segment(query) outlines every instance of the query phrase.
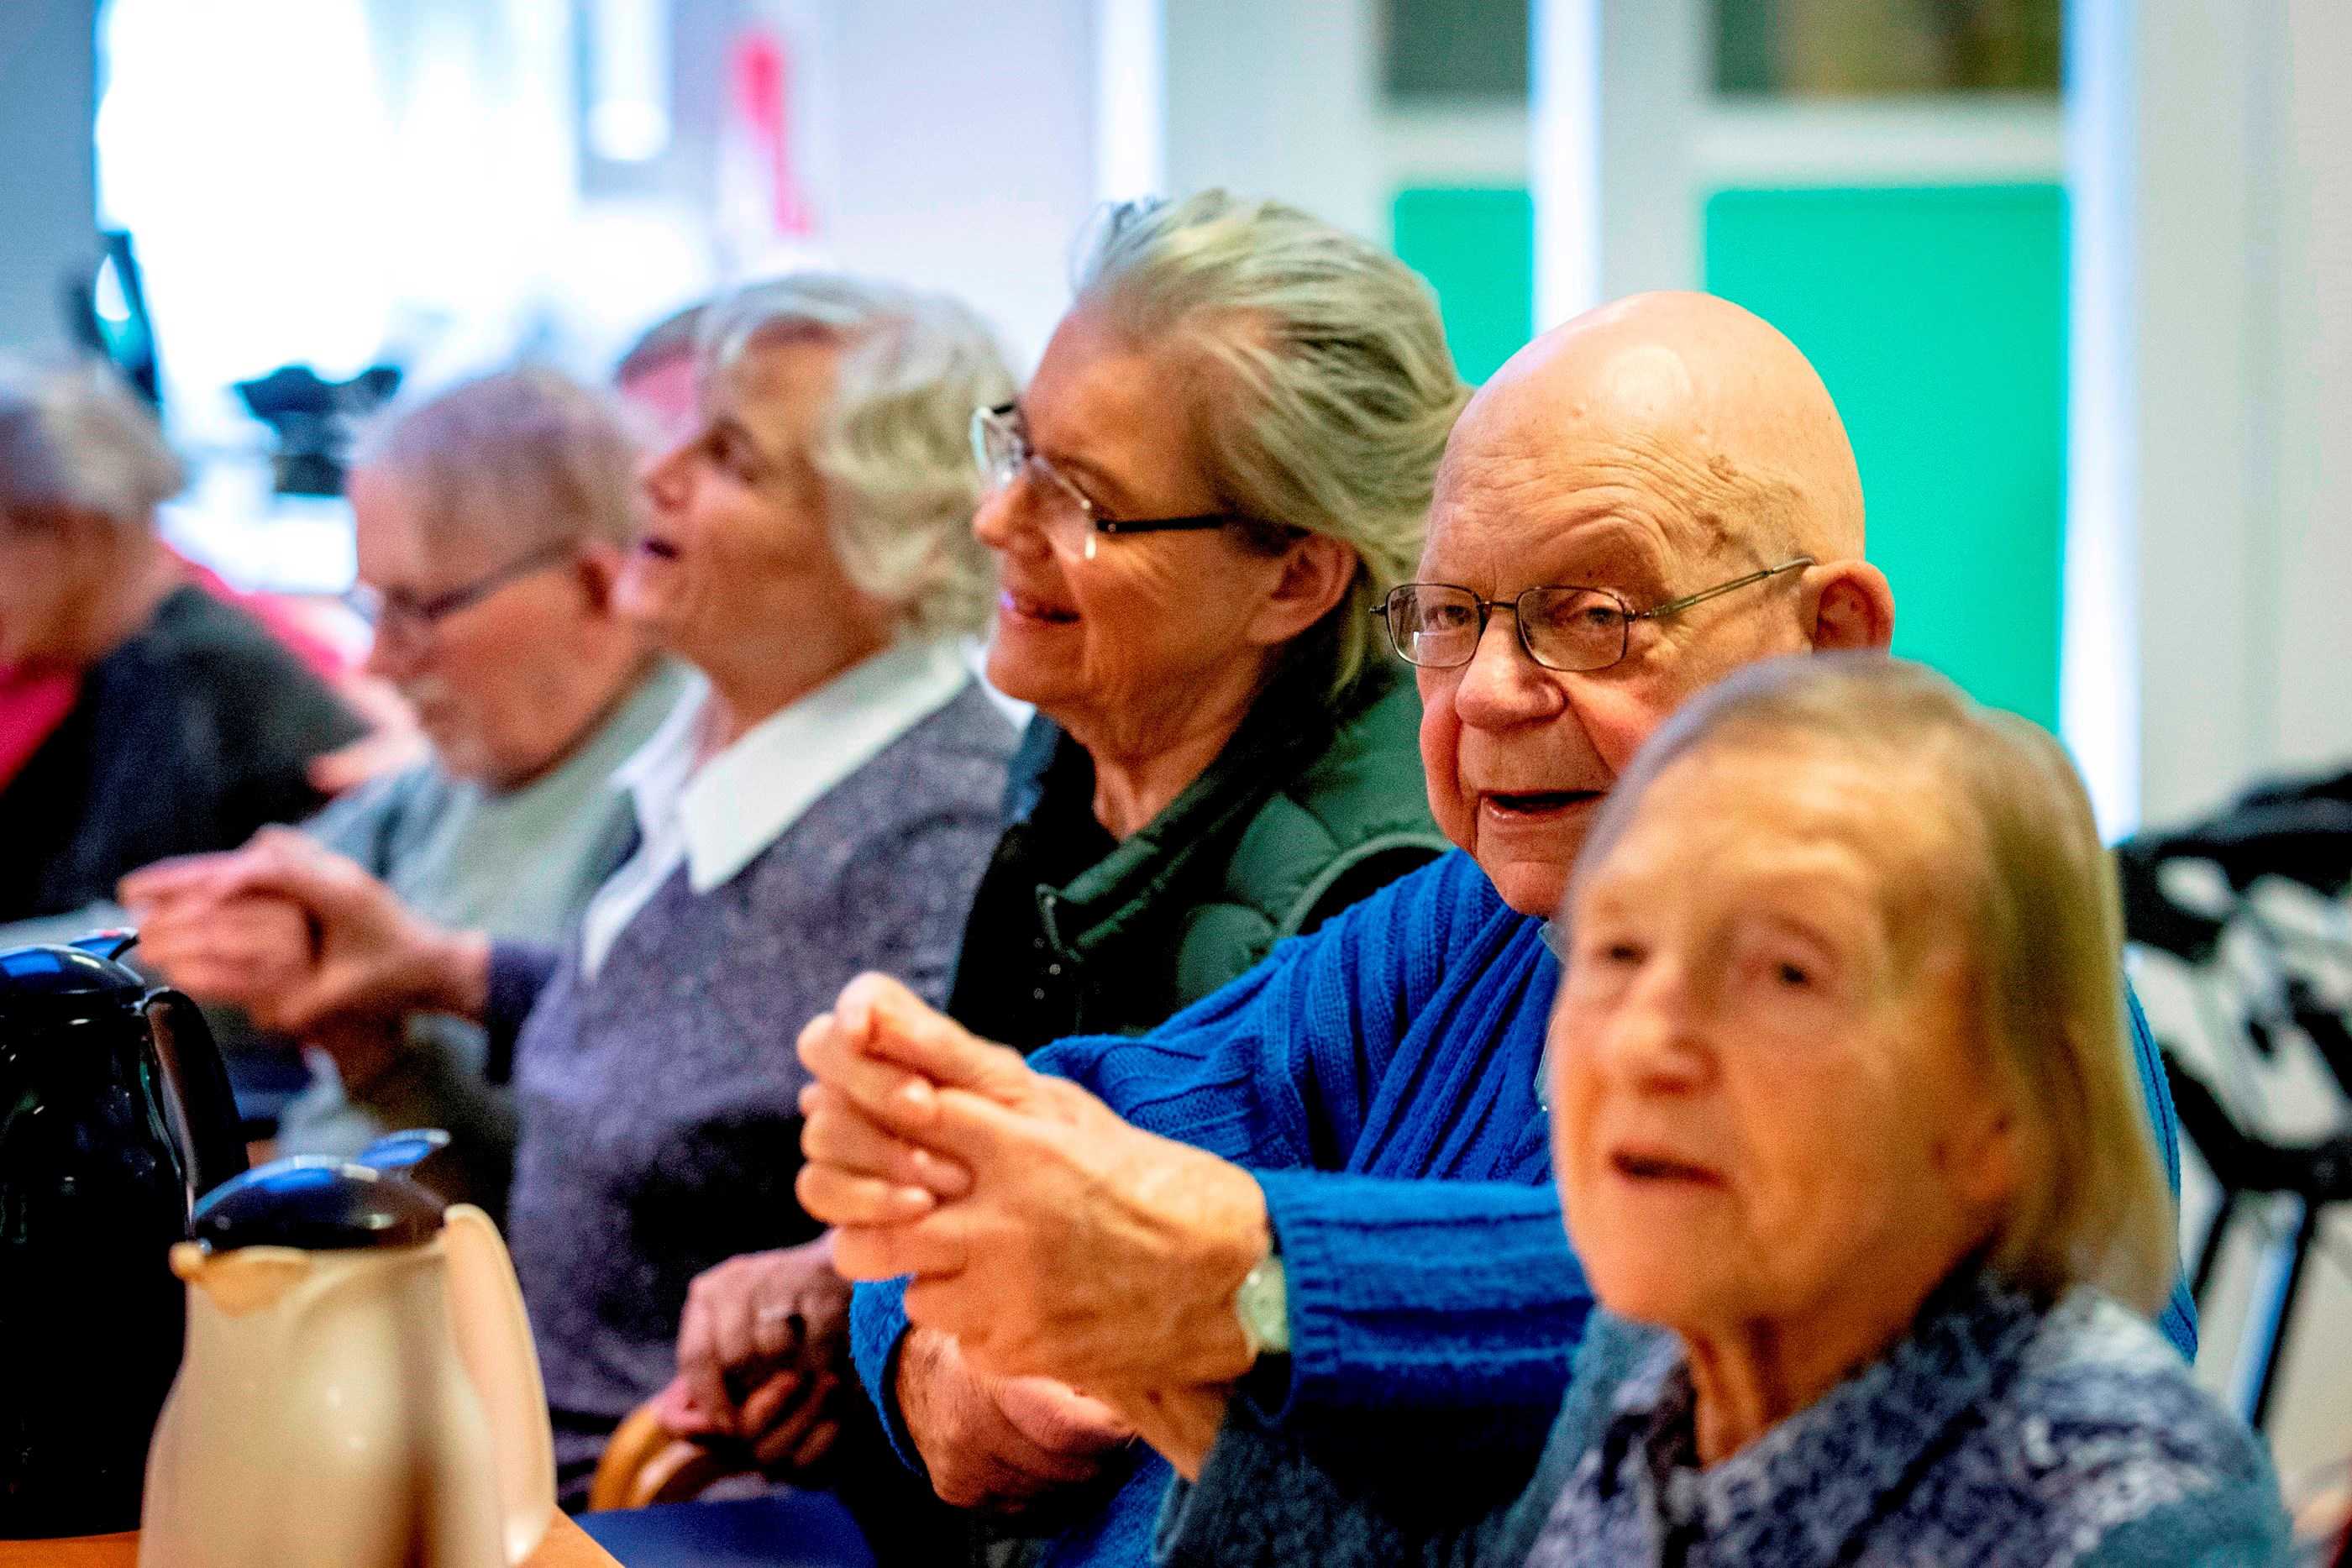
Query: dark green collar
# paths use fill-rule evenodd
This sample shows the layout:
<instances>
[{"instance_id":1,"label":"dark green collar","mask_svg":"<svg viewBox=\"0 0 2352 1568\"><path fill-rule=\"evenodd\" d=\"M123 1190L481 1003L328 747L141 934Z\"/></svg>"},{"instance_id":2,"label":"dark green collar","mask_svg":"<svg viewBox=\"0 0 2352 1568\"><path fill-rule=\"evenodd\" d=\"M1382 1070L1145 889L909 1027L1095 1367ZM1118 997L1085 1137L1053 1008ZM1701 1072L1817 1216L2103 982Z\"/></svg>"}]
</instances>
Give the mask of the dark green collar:
<instances>
[{"instance_id":1,"label":"dark green collar","mask_svg":"<svg viewBox=\"0 0 2352 1568\"><path fill-rule=\"evenodd\" d=\"M1277 679L1254 704L1241 727L1208 768L1142 829L1061 888L1038 888L1040 915L1048 942L1076 957L1165 903L1169 888L1205 854L1230 855L1234 834L1311 758L1330 748L1335 737L1400 685L1396 667L1382 662L1372 665L1336 700L1328 699L1318 683L1296 673ZM1050 747L1034 734L1024 747L1024 757L1040 763L1032 789L1013 786L1015 798L1027 797L1024 819L1034 813L1045 789L1092 789L1093 766L1076 742L1055 727Z\"/></svg>"}]
</instances>

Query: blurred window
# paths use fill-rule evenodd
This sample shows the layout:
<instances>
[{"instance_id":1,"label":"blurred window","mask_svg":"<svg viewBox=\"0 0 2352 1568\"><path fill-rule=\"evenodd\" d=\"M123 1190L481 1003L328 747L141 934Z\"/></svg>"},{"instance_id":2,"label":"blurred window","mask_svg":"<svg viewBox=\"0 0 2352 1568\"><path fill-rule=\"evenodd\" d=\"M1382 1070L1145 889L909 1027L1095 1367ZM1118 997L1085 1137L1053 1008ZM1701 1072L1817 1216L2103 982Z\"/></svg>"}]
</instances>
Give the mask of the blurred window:
<instances>
[{"instance_id":1,"label":"blurred window","mask_svg":"<svg viewBox=\"0 0 2352 1568\"><path fill-rule=\"evenodd\" d=\"M1384 0L1383 78L1386 96L1392 101L1501 99L1524 105L1528 92L1529 5L1485 0Z\"/></svg>"},{"instance_id":2,"label":"blurred window","mask_svg":"<svg viewBox=\"0 0 2352 1568\"><path fill-rule=\"evenodd\" d=\"M2057 95L2061 88L2062 0L1713 0L1715 81L1717 92L1732 96L1837 98L1989 92Z\"/></svg>"}]
</instances>

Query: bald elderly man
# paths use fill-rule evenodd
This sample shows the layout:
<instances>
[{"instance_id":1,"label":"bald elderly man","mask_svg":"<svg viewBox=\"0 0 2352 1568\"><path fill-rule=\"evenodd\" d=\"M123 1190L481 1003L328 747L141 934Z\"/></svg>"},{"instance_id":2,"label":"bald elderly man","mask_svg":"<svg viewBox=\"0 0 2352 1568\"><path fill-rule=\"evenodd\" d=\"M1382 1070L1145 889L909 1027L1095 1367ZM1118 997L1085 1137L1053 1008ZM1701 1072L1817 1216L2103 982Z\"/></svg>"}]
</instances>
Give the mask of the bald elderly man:
<instances>
[{"instance_id":1,"label":"bald elderly man","mask_svg":"<svg viewBox=\"0 0 2352 1568\"><path fill-rule=\"evenodd\" d=\"M1145 1038L1066 1040L1030 1059L975 1040L880 977L861 978L801 1040L812 1071L800 1195L811 1212L842 1226L835 1260L861 1287L852 1324L860 1373L906 1454L951 1502L1024 1511L1049 1563L1143 1563L1170 1474L1134 1437L1193 1475L1234 1398L1289 1432L1334 1479L1470 1519L1527 1483L1591 1303L1562 1230L1538 1084L1547 1014L1559 972L1545 931L1596 807L1647 736L1685 700L1740 664L1790 652L1887 647L1895 608L1885 577L1864 560L1861 484L1842 422L1821 380L1792 344L1759 319L1709 296L1639 296L1577 319L1525 349L1473 399L1448 444L1418 575L1384 606L1396 651L1418 667L1429 800L1457 852L1362 904ZM2147 1107L2177 1182L2177 1133L2144 1025L2133 1015ZM2195 1342L2184 1294L2162 1325L2185 1354Z\"/></svg>"}]
</instances>

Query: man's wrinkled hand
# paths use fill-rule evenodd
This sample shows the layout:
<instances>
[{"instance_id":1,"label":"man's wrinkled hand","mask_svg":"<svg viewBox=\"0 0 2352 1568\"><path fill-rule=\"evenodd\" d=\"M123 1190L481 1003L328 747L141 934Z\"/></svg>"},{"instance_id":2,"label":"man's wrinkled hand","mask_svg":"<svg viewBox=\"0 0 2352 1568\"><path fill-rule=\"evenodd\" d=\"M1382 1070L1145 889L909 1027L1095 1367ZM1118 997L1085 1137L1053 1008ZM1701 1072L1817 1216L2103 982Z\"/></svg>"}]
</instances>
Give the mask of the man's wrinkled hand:
<instances>
[{"instance_id":1,"label":"man's wrinkled hand","mask_svg":"<svg viewBox=\"0 0 2352 1568\"><path fill-rule=\"evenodd\" d=\"M990 1378L968 1366L953 1339L918 1328L903 1341L897 1364L897 1394L902 1417L940 1499L957 1507L1017 1512L1055 1491L1092 1479L1134 1439L1133 1430L1108 1406L1045 1378Z\"/></svg>"},{"instance_id":2,"label":"man's wrinkled hand","mask_svg":"<svg viewBox=\"0 0 2352 1568\"><path fill-rule=\"evenodd\" d=\"M835 1260L845 1277L868 1281L913 1274L905 1302L911 1322L954 1336L974 1369L1000 1375L1040 1375L1084 1387L1179 1387L1231 1383L1253 1363L1232 1302L1241 1281L1271 1246L1263 1193L1249 1174L1213 1155L1134 1128L1079 1085L1030 1070L1014 1052L973 1038L893 982L862 976L802 1038L802 1058L818 1081L803 1099L808 1116L799 1195L811 1212L842 1226Z\"/></svg>"}]
</instances>

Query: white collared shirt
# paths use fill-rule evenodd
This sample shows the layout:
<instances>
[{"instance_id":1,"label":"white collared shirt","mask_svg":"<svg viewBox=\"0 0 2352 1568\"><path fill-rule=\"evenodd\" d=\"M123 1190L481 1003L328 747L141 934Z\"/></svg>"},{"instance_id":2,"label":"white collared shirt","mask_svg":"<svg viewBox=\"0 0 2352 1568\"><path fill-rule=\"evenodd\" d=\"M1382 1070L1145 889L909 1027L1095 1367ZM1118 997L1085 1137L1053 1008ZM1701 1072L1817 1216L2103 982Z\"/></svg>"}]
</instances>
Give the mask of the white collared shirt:
<instances>
[{"instance_id":1,"label":"white collared shirt","mask_svg":"<svg viewBox=\"0 0 2352 1568\"><path fill-rule=\"evenodd\" d=\"M582 967L593 979L620 933L683 862L693 892L701 895L725 883L767 849L824 794L954 697L971 676L957 641L907 639L862 662L763 720L697 768L696 754L709 695L707 683L697 682L643 747L614 772L614 784L632 797L640 841L633 855L594 894L583 915Z\"/></svg>"}]
</instances>

